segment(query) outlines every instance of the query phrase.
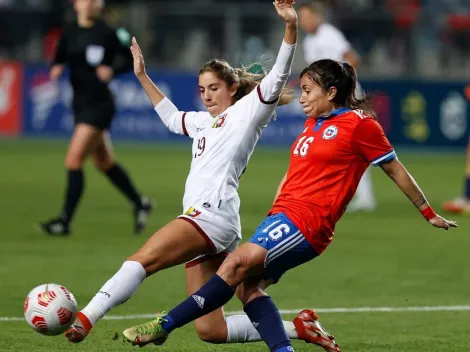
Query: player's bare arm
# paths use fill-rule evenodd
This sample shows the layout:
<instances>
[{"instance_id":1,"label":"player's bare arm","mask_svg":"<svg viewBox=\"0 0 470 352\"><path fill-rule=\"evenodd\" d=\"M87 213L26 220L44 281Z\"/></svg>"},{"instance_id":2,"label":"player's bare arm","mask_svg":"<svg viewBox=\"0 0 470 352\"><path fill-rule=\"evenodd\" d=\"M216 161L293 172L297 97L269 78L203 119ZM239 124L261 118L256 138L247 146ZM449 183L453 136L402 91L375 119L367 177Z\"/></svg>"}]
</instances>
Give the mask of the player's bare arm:
<instances>
[{"instance_id":1,"label":"player's bare arm","mask_svg":"<svg viewBox=\"0 0 470 352\"><path fill-rule=\"evenodd\" d=\"M391 178L415 206L432 225L438 228L442 228L447 230L451 227L457 227L457 223L454 221L445 219L434 212L427 201L425 196L414 179L399 160L396 158L386 163L382 163L381 167L386 174Z\"/></svg>"},{"instance_id":2,"label":"player's bare arm","mask_svg":"<svg viewBox=\"0 0 470 352\"><path fill-rule=\"evenodd\" d=\"M296 2L291 0L275 0L273 3L278 14L286 23L286 27L284 36L284 40L287 44L292 45L297 42L298 22L297 18L297 14L292 5Z\"/></svg>"},{"instance_id":3,"label":"player's bare arm","mask_svg":"<svg viewBox=\"0 0 470 352\"><path fill-rule=\"evenodd\" d=\"M60 78L61 77L64 71L64 65L62 64L54 64L51 68L49 73L50 79L54 81Z\"/></svg>"},{"instance_id":4,"label":"player's bare arm","mask_svg":"<svg viewBox=\"0 0 470 352\"><path fill-rule=\"evenodd\" d=\"M130 49L132 53L134 65L134 72L135 74L150 100L153 106L156 106L159 102L165 98L165 96L158 88L153 82L147 74L145 68L145 64L143 55L140 47L135 37L132 37L132 45Z\"/></svg>"}]
</instances>

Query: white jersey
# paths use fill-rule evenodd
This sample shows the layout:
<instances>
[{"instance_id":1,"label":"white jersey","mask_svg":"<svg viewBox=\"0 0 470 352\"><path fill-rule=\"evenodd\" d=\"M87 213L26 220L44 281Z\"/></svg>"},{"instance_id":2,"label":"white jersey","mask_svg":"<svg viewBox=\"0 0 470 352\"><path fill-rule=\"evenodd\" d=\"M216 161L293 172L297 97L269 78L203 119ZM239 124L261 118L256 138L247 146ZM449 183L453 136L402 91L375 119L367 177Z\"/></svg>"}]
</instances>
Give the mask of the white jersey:
<instances>
[{"instance_id":1,"label":"white jersey","mask_svg":"<svg viewBox=\"0 0 470 352\"><path fill-rule=\"evenodd\" d=\"M306 35L303 42L304 57L305 61L308 65L316 61L324 59L330 59L341 62L344 62L344 56L352 47L340 30L328 23L322 23L317 29L315 33Z\"/></svg>"},{"instance_id":2,"label":"white jersey","mask_svg":"<svg viewBox=\"0 0 470 352\"><path fill-rule=\"evenodd\" d=\"M325 59L329 59L341 62L344 62L344 57L347 52L351 50L351 45L339 29L328 23L322 23L314 34L307 34L304 39L303 45L304 53L304 58L307 65L319 60ZM357 80L356 89L356 93L360 98L364 93L360 84Z\"/></svg>"},{"instance_id":3,"label":"white jersey","mask_svg":"<svg viewBox=\"0 0 470 352\"><path fill-rule=\"evenodd\" d=\"M239 180L245 169L264 128L271 119L279 100L280 95L290 74L290 69L296 45L288 45L283 42L275 65L271 71L252 92L241 99L218 116L213 117L207 112L181 112L166 98L154 108L162 120L172 132L189 136L193 139L192 150L192 160L189 174L186 183L183 201L183 212L195 206L216 211L222 206L230 209L229 213L233 216L238 216L240 202L238 194Z\"/></svg>"}]
</instances>

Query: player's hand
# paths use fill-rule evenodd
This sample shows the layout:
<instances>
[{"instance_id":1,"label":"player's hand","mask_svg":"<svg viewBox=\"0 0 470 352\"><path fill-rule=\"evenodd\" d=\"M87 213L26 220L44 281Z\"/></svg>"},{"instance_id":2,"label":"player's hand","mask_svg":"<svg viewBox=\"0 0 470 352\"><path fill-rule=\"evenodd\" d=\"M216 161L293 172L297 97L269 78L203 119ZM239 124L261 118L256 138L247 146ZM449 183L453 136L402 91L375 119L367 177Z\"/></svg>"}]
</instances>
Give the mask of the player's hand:
<instances>
[{"instance_id":1,"label":"player's hand","mask_svg":"<svg viewBox=\"0 0 470 352\"><path fill-rule=\"evenodd\" d=\"M99 80L106 83L111 81L113 77L114 73L113 69L110 67L105 65L101 65L96 68L96 73Z\"/></svg>"},{"instance_id":2,"label":"player's hand","mask_svg":"<svg viewBox=\"0 0 470 352\"><path fill-rule=\"evenodd\" d=\"M50 80L54 80L52 81L58 80L63 73L64 71L64 66L60 64L57 64L53 66L52 67L49 74Z\"/></svg>"},{"instance_id":3,"label":"player's hand","mask_svg":"<svg viewBox=\"0 0 470 352\"><path fill-rule=\"evenodd\" d=\"M452 220L448 220L438 215L435 216L435 217L429 220L429 221L434 227L441 228L447 230L452 227L458 227L457 223L456 222Z\"/></svg>"},{"instance_id":4,"label":"player's hand","mask_svg":"<svg viewBox=\"0 0 470 352\"><path fill-rule=\"evenodd\" d=\"M133 56L134 74L138 77L146 74L145 69L145 64L143 55L140 47L137 42L135 37L133 37L132 40L132 44L130 48Z\"/></svg>"},{"instance_id":5,"label":"player's hand","mask_svg":"<svg viewBox=\"0 0 470 352\"><path fill-rule=\"evenodd\" d=\"M295 10L292 5L296 2L293 0L275 0L273 3L276 10L279 16L287 23L296 23L297 21L297 14Z\"/></svg>"}]
</instances>

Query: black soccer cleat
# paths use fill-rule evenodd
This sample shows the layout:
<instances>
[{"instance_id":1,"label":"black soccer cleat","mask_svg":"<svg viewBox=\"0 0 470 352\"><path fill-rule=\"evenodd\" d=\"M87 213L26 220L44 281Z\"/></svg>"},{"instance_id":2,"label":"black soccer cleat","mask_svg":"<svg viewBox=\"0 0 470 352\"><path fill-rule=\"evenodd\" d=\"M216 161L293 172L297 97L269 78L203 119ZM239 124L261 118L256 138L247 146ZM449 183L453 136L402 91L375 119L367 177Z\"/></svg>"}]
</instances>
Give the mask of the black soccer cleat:
<instances>
[{"instance_id":1,"label":"black soccer cleat","mask_svg":"<svg viewBox=\"0 0 470 352\"><path fill-rule=\"evenodd\" d=\"M54 236L61 236L68 235L70 232L69 225L60 218L56 218L54 219L47 221L49 222L39 223L37 227L39 229L38 230L49 235Z\"/></svg>"},{"instance_id":2,"label":"black soccer cleat","mask_svg":"<svg viewBox=\"0 0 470 352\"><path fill-rule=\"evenodd\" d=\"M141 207L135 208L134 209L134 216L135 220L134 233L136 235L140 235L147 225L148 221L148 217L151 212L152 212L153 208L152 204L149 198L145 196L144 195L141 199Z\"/></svg>"}]
</instances>

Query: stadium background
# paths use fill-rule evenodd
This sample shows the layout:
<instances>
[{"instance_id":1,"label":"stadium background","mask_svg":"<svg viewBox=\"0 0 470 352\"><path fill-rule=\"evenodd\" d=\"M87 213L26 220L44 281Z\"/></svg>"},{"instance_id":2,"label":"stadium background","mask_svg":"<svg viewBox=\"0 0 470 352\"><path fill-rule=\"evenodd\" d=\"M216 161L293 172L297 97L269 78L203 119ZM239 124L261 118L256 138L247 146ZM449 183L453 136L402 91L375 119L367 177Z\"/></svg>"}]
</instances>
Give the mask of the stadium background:
<instances>
[{"instance_id":1,"label":"stadium background","mask_svg":"<svg viewBox=\"0 0 470 352\"><path fill-rule=\"evenodd\" d=\"M30 288L45 282L57 282L71 289L82 306L130 254L155 230L180 212L184 183L190 160L188 139L170 134L159 120L132 73L113 81L119 112L112 131L116 151L143 190L159 203L144 236L131 237L131 215L126 203L91 166L87 166L86 189L70 238L49 238L34 231L34 222L54 214L61 202L65 177L63 159L72 124L70 109L71 90L65 77L57 83L48 80L47 64L63 24L74 17L69 1L47 0L0 0L0 302L0 351L131 350L113 335L134 322L129 314L147 314L159 309L168 309L184 297L184 269L174 268L149 279L132 300L112 313L126 319L103 321L83 346L68 346L62 338L47 338L34 334L21 319L23 300ZM379 209L371 213L347 213L337 228L336 240L323 257L290 273L270 293L282 309L294 311L303 307L324 308L321 318L345 351L469 351L466 335L470 318L468 257L470 220L457 216L460 227L451 233L432 229L380 170L373 170L374 184ZM470 4L463 0L331 0L330 20L345 33L361 57L360 80L366 91L374 93L379 119L399 154L438 211L442 201L460 194L463 185L466 144L469 136L470 60ZM107 1L105 17L109 23L127 28L141 42L150 75L181 110L199 109L196 71L204 61L213 56L225 57L233 64L248 64L267 54L268 67L277 51L282 27L267 1ZM241 183L243 236L249 236L269 208L279 181L287 166L288 148L303 124L303 114L296 103L278 109L278 119L269 125ZM192 326L174 334L163 351L265 351L264 345L216 346L199 343ZM300 44L290 85L296 86L296 74L305 66ZM297 351L316 350L312 346L296 343ZM227 312L242 309L236 301L230 303ZM392 312L373 311L378 307L393 307Z\"/></svg>"}]
</instances>

